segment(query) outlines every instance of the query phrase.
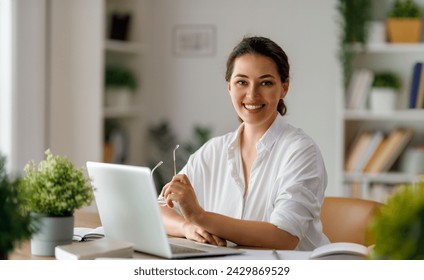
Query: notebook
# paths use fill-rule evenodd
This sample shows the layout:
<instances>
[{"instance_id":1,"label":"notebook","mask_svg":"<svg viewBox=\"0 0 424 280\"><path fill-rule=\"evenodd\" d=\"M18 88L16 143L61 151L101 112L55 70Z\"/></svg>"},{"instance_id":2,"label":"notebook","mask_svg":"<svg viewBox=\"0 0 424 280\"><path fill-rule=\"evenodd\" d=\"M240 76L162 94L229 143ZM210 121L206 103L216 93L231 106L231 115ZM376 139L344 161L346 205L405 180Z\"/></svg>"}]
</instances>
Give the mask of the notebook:
<instances>
[{"instance_id":1,"label":"notebook","mask_svg":"<svg viewBox=\"0 0 424 280\"><path fill-rule=\"evenodd\" d=\"M162 220L159 207L167 207L158 205L157 199L158 195L151 174L151 170L147 167L143 167L117 164L93 162L86 163L88 173L94 188L94 194L105 236L114 239L133 243L136 251L170 259L240 254L244 252L234 248L199 243L183 238L168 238Z\"/></svg>"}]
</instances>

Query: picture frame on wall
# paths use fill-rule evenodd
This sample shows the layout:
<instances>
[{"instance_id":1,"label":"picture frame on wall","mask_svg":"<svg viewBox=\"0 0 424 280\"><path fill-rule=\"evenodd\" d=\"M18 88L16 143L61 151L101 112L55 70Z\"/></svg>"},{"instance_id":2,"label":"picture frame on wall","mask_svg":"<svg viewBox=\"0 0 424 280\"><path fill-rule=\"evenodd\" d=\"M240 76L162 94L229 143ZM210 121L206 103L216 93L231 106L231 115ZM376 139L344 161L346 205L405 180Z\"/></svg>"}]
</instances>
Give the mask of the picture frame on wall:
<instances>
[{"instance_id":1,"label":"picture frame on wall","mask_svg":"<svg viewBox=\"0 0 424 280\"><path fill-rule=\"evenodd\" d=\"M216 29L214 25L207 25L209 24L199 25L191 24L189 25L175 25L173 29L173 53L175 56L188 57L192 57L211 56L215 55L216 43Z\"/></svg>"}]
</instances>

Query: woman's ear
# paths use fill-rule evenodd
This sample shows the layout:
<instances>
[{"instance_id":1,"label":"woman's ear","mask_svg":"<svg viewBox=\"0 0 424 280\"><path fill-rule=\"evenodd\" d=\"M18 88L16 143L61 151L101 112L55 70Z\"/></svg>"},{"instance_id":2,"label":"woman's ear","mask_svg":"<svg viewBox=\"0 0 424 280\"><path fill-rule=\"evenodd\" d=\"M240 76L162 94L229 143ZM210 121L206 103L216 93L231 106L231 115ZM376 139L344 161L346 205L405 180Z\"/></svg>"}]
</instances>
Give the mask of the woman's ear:
<instances>
[{"instance_id":1,"label":"woman's ear","mask_svg":"<svg viewBox=\"0 0 424 280\"><path fill-rule=\"evenodd\" d=\"M286 82L282 84L281 99L284 99L288 92L289 88L289 80L286 81Z\"/></svg>"},{"instance_id":2,"label":"woman's ear","mask_svg":"<svg viewBox=\"0 0 424 280\"><path fill-rule=\"evenodd\" d=\"M227 82L227 89L230 94L231 91L231 86L230 82Z\"/></svg>"}]
</instances>

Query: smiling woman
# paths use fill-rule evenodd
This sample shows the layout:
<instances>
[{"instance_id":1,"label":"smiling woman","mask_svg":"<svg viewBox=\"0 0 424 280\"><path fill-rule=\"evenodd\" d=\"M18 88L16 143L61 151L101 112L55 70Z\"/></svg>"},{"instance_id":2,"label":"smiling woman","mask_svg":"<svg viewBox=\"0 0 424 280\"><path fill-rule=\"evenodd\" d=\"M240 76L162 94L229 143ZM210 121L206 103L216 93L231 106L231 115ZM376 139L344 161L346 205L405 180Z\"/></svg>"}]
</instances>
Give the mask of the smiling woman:
<instances>
[{"instance_id":1,"label":"smiling woman","mask_svg":"<svg viewBox=\"0 0 424 280\"><path fill-rule=\"evenodd\" d=\"M284 100L289 88L289 68L288 59L282 48L268 38L260 37L246 37L238 44L228 58L226 76L227 86L234 108L242 122L237 130L219 137L212 138L190 157L186 165L161 191L166 203L161 208L164 221L168 234L218 245L225 245L227 240L240 245L279 249L312 250L329 242L327 237L323 234L320 219L320 210L327 182L326 170L319 148L312 139L301 130L289 124L284 117L286 110Z\"/></svg>"}]
</instances>

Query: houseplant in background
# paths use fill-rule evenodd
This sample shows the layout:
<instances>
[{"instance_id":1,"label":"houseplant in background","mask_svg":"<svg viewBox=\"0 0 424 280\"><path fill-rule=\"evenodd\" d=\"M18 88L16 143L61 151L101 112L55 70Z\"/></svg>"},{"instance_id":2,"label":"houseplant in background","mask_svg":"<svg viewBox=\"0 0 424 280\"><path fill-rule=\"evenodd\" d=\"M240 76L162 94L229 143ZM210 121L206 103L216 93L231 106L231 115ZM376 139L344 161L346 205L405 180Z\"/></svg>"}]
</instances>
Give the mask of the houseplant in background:
<instances>
[{"instance_id":1,"label":"houseplant in background","mask_svg":"<svg viewBox=\"0 0 424 280\"><path fill-rule=\"evenodd\" d=\"M211 129L205 126L197 125L193 127L192 134L192 141L188 141L183 143L179 142L169 122L167 121L163 121L149 128L149 139L152 144L152 149L150 149L151 157L149 165L153 167L160 161L163 161L163 165L154 172L154 176L156 183L157 191L160 192L162 187L170 180L172 179L173 173L173 164L172 153L178 143L180 146L176 154L176 163L177 173L187 162L189 156L202 146L205 142L209 140L211 135Z\"/></svg>"},{"instance_id":2,"label":"houseplant in background","mask_svg":"<svg viewBox=\"0 0 424 280\"><path fill-rule=\"evenodd\" d=\"M415 43L420 40L422 21L420 8L416 2L412 0L396 0L393 5L389 13L387 21L386 20L389 41L393 43Z\"/></svg>"},{"instance_id":3,"label":"houseplant in background","mask_svg":"<svg viewBox=\"0 0 424 280\"><path fill-rule=\"evenodd\" d=\"M106 96L105 100L106 106L115 107L128 107L131 103L131 97L136 91L138 85L136 77L133 71L125 67L118 65L110 65L106 67L105 74L105 80Z\"/></svg>"},{"instance_id":4,"label":"houseplant in background","mask_svg":"<svg viewBox=\"0 0 424 280\"><path fill-rule=\"evenodd\" d=\"M371 20L372 2L371 0L339 0L337 7L340 16L340 20L339 22L341 26L340 43L339 58L341 62L343 69L344 82L345 88L347 88L352 72L352 62L355 54L352 51L352 45L358 44L364 49L368 41L369 25Z\"/></svg>"},{"instance_id":5,"label":"houseplant in background","mask_svg":"<svg viewBox=\"0 0 424 280\"><path fill-rule=\"evenodd\" d=\"M424 181L414 184L404 185L388 199L387 204L381 208L375 219L374 219L370 228L375 237L375 246L372 252L371 257L375 259L410 260L420 260L424 259Z\"/></svg>"},{"instance_id":6,"label":"houseplant in background","mask_svg":"<svg viewBox=\"0 0 424 280\"><path fill-rule=\"evenodd\" d=\"M31 160L25 167L26 174L22 179L19 188L20 192L23 196L23 204L25 208L31 215L37 219L36 224L40 230L32 236L31 245L31 251L33 255L48 256L54 256L54 250L56 245L68 244L72 242L74 222L74 211L84 206L88 206L94 199L93 192L90 180L84 176L83 168L78 169L65 157L54 155L47 149L45 159L40 162L38 166Z\"/></svg>"},{"instance_id":7,"label":"houseplant in background","mask_svg":"<svg viewBox=\"0 0 424 280\"><path fill-rule=\"evenodd\" d=\"M20 178L15 178L13 179L7 174L5 165L6 161L6 158L0 154L0 206L1 204L0 213L0 260L8 258L8 254L21 242L29 239L36 230L32 222L32 216L23 211L21 204L22 200L17 188Z\"/></svg>"},{"instance_id":8,"label":"houseplant in background","mask_svg":"<svg viewBox=\"0 0 424 280\"><path fill-rule=\"evenodd\" d=\"M392 72L387 71L383 71L374 73L374 78L371 90L369 102L370 108L373 112L378 113L386 113L395 110L396 105L398 96L401 88L401 81L400 77L396 74Z\"/></svg>"}]
</instances>

